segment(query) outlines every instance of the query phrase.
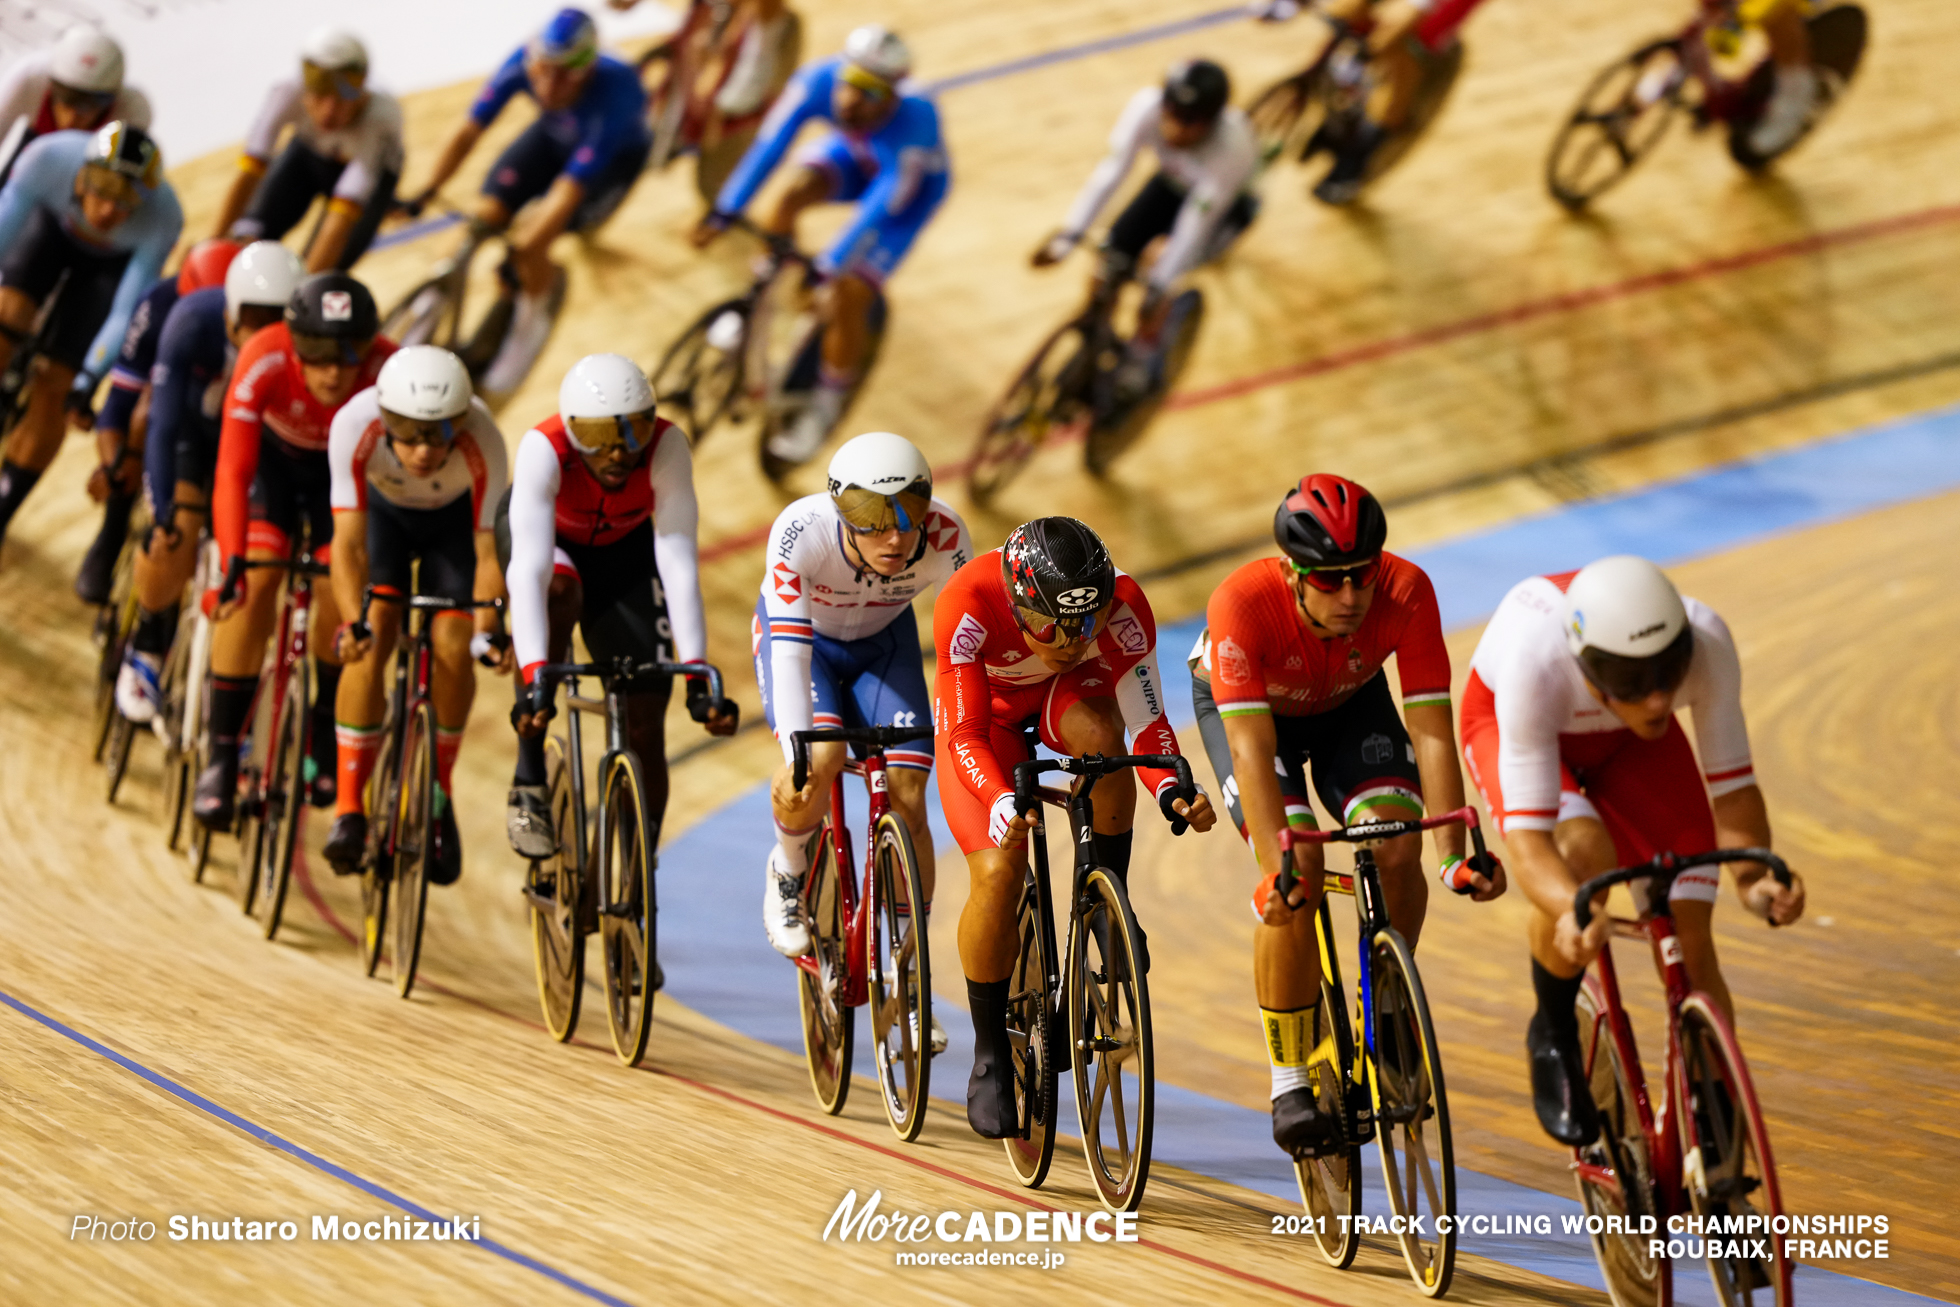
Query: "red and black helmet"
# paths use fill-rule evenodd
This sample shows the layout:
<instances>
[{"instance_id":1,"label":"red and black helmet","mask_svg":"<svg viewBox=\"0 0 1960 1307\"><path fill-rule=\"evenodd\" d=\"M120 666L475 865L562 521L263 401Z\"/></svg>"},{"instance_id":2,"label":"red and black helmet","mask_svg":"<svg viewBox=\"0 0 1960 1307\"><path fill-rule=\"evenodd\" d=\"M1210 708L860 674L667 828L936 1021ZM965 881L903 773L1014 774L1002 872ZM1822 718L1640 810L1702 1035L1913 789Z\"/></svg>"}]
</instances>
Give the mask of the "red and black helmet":
<instances>
[{"instance_id":1,"label":"red and black helmet","mask_svg":"<svg viewBox=\"0 0 1960 1307\"><path fill-rule=\"evenodd\" d=\"M1361 485L1333 474L1310 474L1282 500L1274 516L1274 537L1281 550L1300 568L1336 568L1365 563L1379 556L1386 540L1386 518L1378 501Z\"/></svg>"}]
</instances>

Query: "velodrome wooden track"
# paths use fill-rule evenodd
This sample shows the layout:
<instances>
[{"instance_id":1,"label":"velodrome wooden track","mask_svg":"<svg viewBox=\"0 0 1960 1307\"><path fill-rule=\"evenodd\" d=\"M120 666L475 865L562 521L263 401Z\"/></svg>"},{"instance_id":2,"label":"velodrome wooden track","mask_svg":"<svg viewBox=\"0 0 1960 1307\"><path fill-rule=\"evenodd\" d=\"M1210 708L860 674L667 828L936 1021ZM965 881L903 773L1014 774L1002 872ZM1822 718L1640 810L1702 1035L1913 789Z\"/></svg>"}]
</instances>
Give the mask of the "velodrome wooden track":
<instances>
[{"instance_id":1,"label":"velodrome wooden track","mask_svg":"<svg viewBox=\"0 0 1960 1307\"><path fill-rule=\"evenodd\" d=\"M987 545L1026 515L1072 511L1100 527L1166 619L1195 613L1218 576L1255 551L1282 483L1312 466L1347 471L1392 501L1393 543L1404 548L1524 513L1960 400L1960 120L1951 90L1960 14L1941 0L1873 0L1874 42L1858 85L1821 136L1766 180L1743 178L1712 139L1679 135L1586 221L1552 207L1538 178L1554 124L1593 69L1673 20L1677 6L1496 0L1472 22L1464 82L1430 140L1354 214L1318 209L1286 172L1270 179L1265 215L1226 264L1203 275L1213 311L1180 400L1103 485L1054 452L974 526ZM816 1237L844 1190L878 1188L907 1211L1012 1207L1001 1158L942 1106L917 1147L896 1146L867 1094L834 1123L816 1114L798 1060L663 1002L647 1071L623 1072L606 1049L554 1047L536 1028L529 955L500 817L509 761L502 687L486 684L458 777L469 872L431 908L425 990L408 1004L361 976L343 929L358 905L325 875L271 947L238 918L224 865L196 889L157 838L154 752L143 742L121 808L108 812L80 741L91 651L68 581L91 524L77 490L90 455L74 442L12 529L0 580L0 847L5 849L0 985L23 1002L360 1176L433 1209L483 1214L485 1235L629 1301L781 1299L820 1288L974 1301L1019 1285L1065 1299L1408 1301L1398 1258L1378 1239L1346 1276L1265 1232L1274 1199L1163 1170L1146 1207L1146 1248L1072 1250L1068 1270L894 1279L886 1248L839 1248ZM1939 1297L1960 1297L1960 1246L1949 1229L1954 1174L1953 847L1960 701L1952 687L1954 495L1752 546L1678 568L1680 584L1722 610L1741 637L1752 726L1780 846L1811 877L1812 916L1775 937L1725 905L1720 938L1794 1211L1891 1214L1893 1260L1834 1268ZM452 1249L68 1244L74 1214L381 1215L385 1206L11 1012L0 1014L0 1302L571 1302L512 1262ZM1234 23L946 92L956 192L892 288L896 331L853 427L902 430L942 465L961 460L992 392L1081 291L1082 263L1036 275L1024 255L1059 217L1125 97L1177 52L1206 50L1229 62L1244 95L1303 59L1305 21L1274 29ZM1267 1097L1246 969L1245 856L1224 837L1176 844L1145 822L1135 884L1155 947L1160 1075L1252 1107ZM1515 902L1435 905L1422 959L1448 1053L1461 1164L1561 1194L1569 1182L1526 1107L1520 1041L1529 998ZM565 365L600 347L651 358L692 313L740 281L748 253L733 238L704 258L677 239L693 215L690 184L651 178L591 247L567 242L572 309L508 415L512 435L550 408ZM1190 0L943 5L893 0L875 12L911 37L923 75L939 78L1204 12ZM751 444L721 434L698 453L713 653L755 713L743 666L761 529L782 503L754 470ZM776 750L758 730L679 766L670 829L764 775ZM1454 1301L1588 1304L1604 1297L1481 1259L1462 1259ZM411 97L411 147L425 161L473 90L467 85ZM447 245L443 236L378 252L362 268L387 300ZM214 156L175 170L200 233L231 164ZM826 0L805 5L815 52L874 11ZM1067 1208L1091 1203L1065 1156L1041 1198ZM963 877L948 871L934 944L947 960ZM728 892L753 900L755 869L736 867ZM1452 637L1460 673L1475 632Z\"/></svg>"}]
</instances>

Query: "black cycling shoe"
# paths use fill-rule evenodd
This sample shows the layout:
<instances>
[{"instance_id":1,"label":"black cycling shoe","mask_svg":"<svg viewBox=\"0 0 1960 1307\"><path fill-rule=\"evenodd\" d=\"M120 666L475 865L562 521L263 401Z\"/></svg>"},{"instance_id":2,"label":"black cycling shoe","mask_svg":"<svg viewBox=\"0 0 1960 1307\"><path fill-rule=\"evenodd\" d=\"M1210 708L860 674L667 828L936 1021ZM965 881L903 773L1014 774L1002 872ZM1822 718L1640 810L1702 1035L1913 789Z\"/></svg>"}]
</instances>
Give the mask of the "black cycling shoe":
<instances>
[{"instance_id":1,"label":"black cycling shoe","mask_svg":"<svg viewBox=\"0 0 1960 1307\"><path fill-rule=\"evenodd\" d=\"M1318 1155L1339 1144L1339 1122L1334 1116L1320 1109L1312 1087L1300 1087L1284 1092L1272 1101L1272 1130L1274 1141L1282 1150L1295 1157Z\"/></svg>"},{"instance_id":2,"label":"black cycling shoe","mask_svg":"<svg viewBox=\"0 0 1960 1307\"><path fill-rule=\"evenodd\" d=\"M997 1060L977 1056L969 1080L967 1095L967 1114L970 1126L981 1138L1004 1139L1019 1134L1018 1116L1013 1093L1011 1056Z\"/></svg>"},{"instance_id":3,"label":"black cycling shoe","mask_svg":"<svg viewBox=\"0 0 1960 1307\"><path fill-rule=\"evenodd\" d=\"M1526 1032L1534 1106L1542 1128L1559 1143L1573 1147L1585 1147L1597 1140L1599 1129L1597 1111L1586 1076L1576 1036L1563 1042L1556 1039L1547 1027L1542 1015L1535 1012Z\"/></svg>"},{"instance_id":4,"label":"black cycling shoe","mask_svg":"<svg viewBox=\"0 0 1960 1307\"><path fill-rule=\"evenodd\" d=\"M361 872L368 836L369 825L367 817L361 813L342 813L335 817L323 849L324 855L337 875L355 875Z\"/></svg>"},{"instance_id":5,"label":"black cycling shoe","mask_svg":"<svg viewBox=\"0 0 1960 1307\"><path fill-rule=\"evenodd\" d=\"M108 603L112 587L115 565L124 540L105 529L95 537L80 566L74 585L75 594L85 603L94 606L101 606Z\"/></svg>"},{"instance_id":6,"label":"black cycling shoe","mask_svg":"<svg viewBox=\"0 0 1960 1307\"><path fill-rule=\"evenodd\" d=\"M462 858L459 832L456 825L453 806L444 799L439 798L442 808L437 839L437 856L429 864L427 878L432 885L446 886L455 883L462 873Z\"/></svg>"},{"instance_id":7,"label":"black cycling shoe","mask_svg":"<svg viewBox=\"0 0 1960 1307\"><path fill-rule=\"evenodd\" d=\"M1365 119L1342 149L1336 153L1334 165L1313 191L1314 197L1327 205L1341 206L1353 203L1358 197L1365 182L1368 165L1388 134L1371 119Z\"/></svg>"},{"instance_id":8,"label":"black cycling shoe","mask_svg":"<svg viewBox=\"0 0 1960 1307\"><path fill-rule=\"evenodd\" d=\"M221 758L208 764L198 776L194 791L192 810L194 818L210 831L223 832L230 830L233 823L237 786L237 767L235 752L229 761Z\"/></svg>"},{"instance_id":9,"label":"black cycling shoe","mask_svg":"<svg viewBox=\"0 0 1960 1307\"><path fill-rule=\"evenodd\" d=\"M545 786L514 785L509 791L507 803L507 833L513 850L520 856L536 861L552 857L558 850L549 798Z\"/></svg>"}]
</instances>

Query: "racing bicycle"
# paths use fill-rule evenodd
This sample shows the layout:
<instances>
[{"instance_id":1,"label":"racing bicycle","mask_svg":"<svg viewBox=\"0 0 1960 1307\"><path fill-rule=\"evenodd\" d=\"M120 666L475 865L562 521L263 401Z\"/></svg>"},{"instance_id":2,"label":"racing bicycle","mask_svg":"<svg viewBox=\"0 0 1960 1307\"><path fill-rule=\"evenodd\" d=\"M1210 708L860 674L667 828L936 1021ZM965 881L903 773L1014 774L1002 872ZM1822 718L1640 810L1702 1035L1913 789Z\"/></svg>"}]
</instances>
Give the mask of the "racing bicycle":
<instances>
[{"instance_id":1,"label":"racing bicycle","mask_svg":"<svg viewBox=\"0 0 1960 1307\"><path fill-rule=\"evenodd\" d=\"M208 686L213 623L202 607L202 595L219 584L219 547L207 532L199 542L197 565L179 611L176 635L160 674L161 703L155 727L164 747L163 777L165 844L174 853L183 841L194 778L209 760ZM201 881L208 862L211 832L200 823L190 822L193 881Z\"/></svg>"},{"instance_id":2,"label":"racing bicycle","mask_svg":"<svg viewBox=\"0 0 1960 1307\"><path fill-rule=\"evenodd\" d=\"M1756 153L1749 140L1773 90L1774 70L1765 52L1748 50L1741 38L1736 0L1700 0L1689 23L1675 35L1648 42L1599 72L1555 137L1546 164L1546 180L1553 198L1570 210L1579 211L1621 179L1656 146L1677 114L1686 112L1697 132L1716 124L1726 128L1730 157L1752 173L1766 168L1776 156ZM1857 71L1869 31L1865 10L1849 2L1825 8L1805 20L1819 84L1818 99L1804 128L1779 155L1806 138L1842 95Z\"/></svg>"},{"instance_id":3,"label":"racing bicycle","mask_svg":"<svg viewBox=\"0 0 1960 1307\"><path fill-rule=\"evenodd\" d=\"M1317 1110L1338 1123L1335 1138L1294 1158L1296 1178L1319 1251L1331 1265L1345 1270L1357 1256L1362 1208L1361 1149L1369 1141L1377 1143L1389 1203L1405 1264L1417 1288L1428 1298L1444 1295L1452 1278L1456 1245L1456 1188L1447 1093L1433 1021L1412 949L1390 922L1373 850L1382 841L1458 823L1467 827L1479 864L1486 852L1476 810L1468 807L1418 820L1362 824L1329 831L1283 828L1279 833L1281 872L1274 892L1289 898L1296 882L1293 849L1300 844L1348 843L1355 846L1353 872L1324 874L1328 890L1353 896L1357 914L1357 978L1354 1026L1348 1018L1328 901L1323 894L1315 921L1323 975L1311 1043L1317 1052L1310 1070Z\"/></svg>"},{"instance_id":4,"label":"racing bicycle","mask_svg":"<svg viewBox=\"0 0 1960 1307\"><path fill-rule=\"evenodd\" d=\"M846 772L863 776L869 796L863 881L856 884L841 774L832 783L829 811L822 824L802 893L812 941L810 952L797 959L802 1027L812 1086L820 1105L832 1116L842 1111L850 1088L855 1007L869 1003L876 1067L883 1105L893 1128L907 1143L916 1140L923 1126L930 1068L931 984L928 941L921 909L927 901L911 836L905 821L891 810L884 750L890 746L933 738L931 726L803 729L792 733L793 785L800 792L808 778L810 744L835 741L851 745L857 757L846 763Z\"/></svg>"},{"instance_id":5,"label":"racing bicycle","mask_svg":"<svg viewBox=\"0 0 1960 1307\"><path fill-rule=\"evenodd\" d=\"M1772 1226L1785 1214L1765 1120L1735 1033L1715 1001L1691 986L1667 896L1675 877L1686 869L1742 861L1765 863L1781 885L1791 884L1787 863L1766 848L1737 848L1684 856L1668 853L1596 876L1577 889L1574 901L1577 924L1583 931L1594 916L1593 899L1615 885L1646 880L1652 910L1642 921L1612 918L1612 935L1646 940L1662 973L1667 1011L1666 1046L1660 1083L1649 1086L1620 992L1610 939L1589 970L1577 1004L1583 1060L1601 1125L1598 1140L1574 1151L1573 1171L1587 1215L1610 1218L1590 1239L1615 1307L1664 1307L1674 1301L1671 1260L1651 1255L1651 1239L1637 1229L1650 1217L1664 1231L1678 1214L1715 1219L1714 1230L1751 1231L1739 1239L1709 1239L1709 1268L1718 1301L1725 1307L1790 1307L1793 1269ZM1760 1237L1767 1258L1727 1255Z\"/></svg>"},{"instance_id":6,"label":"racing bicycle","mask_svg":"<svg viewBox=\"0 0 1960 1307\"><path fill-rule=\"evenodd\" d=\"M1066 1040L1083 1145L1091 1180L1100 1201L1112 1211L1136 1211L1147 1184L1154 1123L1154 1061L1144 942L1122 878L1091 860L1092 790L1102 777L1135 766L1176 771L1178 797L1189 803L1196 794L1188 760L1174 755L1089 756L1024 762L1014 766L1016 812L1027 813L1043 802L1068 812L1075 854L1066 907L1066 954L1057 949L1044 824L1029 833L1032 850L1016 913L1018 953L1010 976L1007 1019L1017 1130L1003 1141L1011 1167L1024 1187L1040 1187L1051 1164L1056 1135L1060 1041ZM1041 772L1061 771L1079 778L1073 794L1038 785ZM1188 823L1174 818L1172 832L1180 835Z\"/></svg>"},{"instance_id":7,"label":"racing bicycle","mask_svg":"<svg viewBox=\"0 0 1960 1307\"><path fill-rule=\"evenodd\" d=\"M629 688L636 677L662 675L706 679L711 704L723 702L721 673L707 662L672 663L623 657L605 662L546 664L535 673L548 699L561 681L570 687L565 735L546 738L547 796L557 843L552 857L530 861L522 893L530 912L535 970L546 1026L556 1041L568 1041L576 1029L581 1003L586 935L599 933L609 1022L615 1053L627 1066L639 1065L647 1047L654 993L663 986L658 960L656 875L659 826L648 806L642 763L628 742L626 717ZM599 798L596 808L588 808L581 714L602 716L606 724L606 746L598 761ZM601 700L579 696L578 679L596 677L604 688Z\"/></svg>"},{"instance_id":8,"label":"racing bicycle","mask_svg":"<svg viewBox=\"0 0 1960 1307\"><path fill-rule=\"evenodd\" d=\"M746 28L733 21L738 7L734 0L692 0L677 32L652 47L638 61L643 76L659 65L659 79L649 85L648 120L654 140L647 167L658 172L679 156L694 154L696 193L710 206L755 136L762 119L791 71L801 64L802 30L800 15L787 10L772 62L778 71L775 87L762 104L737 117L722 116L715 103L733 68Z\"/></svg>"}]
</instances>

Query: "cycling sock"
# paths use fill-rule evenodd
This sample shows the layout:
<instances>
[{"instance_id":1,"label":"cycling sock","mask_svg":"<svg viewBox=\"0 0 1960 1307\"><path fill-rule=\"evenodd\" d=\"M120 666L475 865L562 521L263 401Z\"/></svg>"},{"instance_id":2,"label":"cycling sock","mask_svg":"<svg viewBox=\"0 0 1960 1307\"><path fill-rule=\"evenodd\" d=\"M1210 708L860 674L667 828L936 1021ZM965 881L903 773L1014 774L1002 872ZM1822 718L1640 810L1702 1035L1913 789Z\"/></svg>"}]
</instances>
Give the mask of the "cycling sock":
<instances>
[{"instance_id":1,"label":"cycling sock","mask_svg":"<svg viewBox=\"0 0 1960 1307\"><path fill-rule=\"evenodd\" d=\"M1127 887L1127 876L1130 866L1133 832L1127 831L1116 834L1107 834L1091 831L1091 853L1095 862L1108 869Z\"/></svg>"},{"instance_id":2,"label":"cycling sock","mask_svg":"<svg viewBox=\"0 0 1960 1307\"><path fill-rule=\"evenodd\" d=\"M106 497L102 524L88 551L90 555L106 553L112 561L121 550L128 536L131 511L137 499L137 494L112 490Z\"/></svg>"},{"instance_id":3,"label":"cycling sock","mask_svg":"<svg viewBox=\"0 0 1960 1307\"><path fill-rule=\"evenodd\" d=\"M211 681L210 714L210 728L213 746L236 746L244 730L252 705L259 679L256 675L245 677L227 677L214 674ZM214 747L214 755L220 751Z\"/></svg>"},{"instance_id":4,"label":"cycling sock","mask_svg":"<svg viewBox=\"0 0 1960 1307\"><path fill-rule=\"evenodd\" d=\"M548 782L545 752L545 736L542 732L534 737L517 736L517 759L513 777L513 786L526 787L542 787Z\"/></svg>"},{"instance_id":5,"label":"cycling sock","mask_svg":"<svg viewBox=\"0 0 1960 1307\"><path fill-rule=\"evenodd\" d=\"M1556 977L1534 958L1531 963L1533 986L1537 1000L1537 1013L1547 1033L1560 1043L1576 1039L1578 1035L1576 1000L1583 983L1583 972L1570 978Z\"/></svg>"},{"instance_id":6,"label":"cycling sock","mask_svg":"<svg viewBox=\"0 0 1960 1307\"><path fill-rule=\"evenodd\" d=\"M140 610L130 646L137 652L159 656L167 653L174 638L178 611L176 604L157 612Z\"/></svg>"},{"instance_id":7,"label":"cycling sock","mask_svg":"<svg viewBox=\"0 0 1960 1307\"><path fill-rule=\"evenodd\" d=\"M990 1064L1007 1061L1009 1052L1006 1025L1010 981L1005 979L994 982L975 982L968 978L966 983L975 1032L975 1065Z\"/></svg>"},{"instance_id":8,"label":"cycling sock","mask_svg":"<svg viewBox=\"0 0 1960 1307\"><path fill-rule=\"evenodd\" d=\"M435 734L437 782L445 794L453 793L451 779L455 762L462 742L463 728L452 729L439 726Z\"/></svg>"},{"instance_id":9,"label":"cycling sock","mask_svg":"<svg viewBox=\"0 0 1960 1307\"><path fill-rule=\"evenodd\" d=\"M335 702L342 669L339 665L316 659L317 693L312 709L311 734L311 755L320 771L329 773L335 764L334 748Z\"/></svg>"},{"instance_id":10,"label":"cycling sock","mask_svg":"<svg viewBox=\"0 0 1960 1307\"><path fill-rule=\"evenodd\" d=\"M1299 1008L1279 1010L1260 1008L1262 1025L1265 1033L1272 1078L1271 1098L1275 1099L1292 1090L1311 1086L1309 1067L1313 1051L1312 1036L1318 1003Z\"/></svg>"},{"instance_id":11,"label":"cycling sock","mask_svg":"<svg viewBox=\"0 0 1960 1307\"><path fill-rule=\"evenodd\" d=\"M42 476L42 470L26 468L9 460L0 460L0 537L3 537L15 513Z\"/></svg>"},{"instance_id":12,"label":"cycling sock","mask_svg":"<svg viewBox=\"0 0 1960 1307\"><path fill-rule=\"evenodd\" d=\"M808 870L809 839L817 831L815 826L799 830L790 830L777 823L775 827L783 868L800 877Z\"/></svg>"},{"instance_id":13,"label":"cycling sock","mask_svg":"<svg viewBox=\"0 0 1960 1307\"><path fill-rule=\"evenodd\" d=\"M356 726L335 722L334 733L336 742L338 783L335 812L336 816L362 813L365 786L375 766L382 741L381 726Z\"/></svg>"}]
</instances>

